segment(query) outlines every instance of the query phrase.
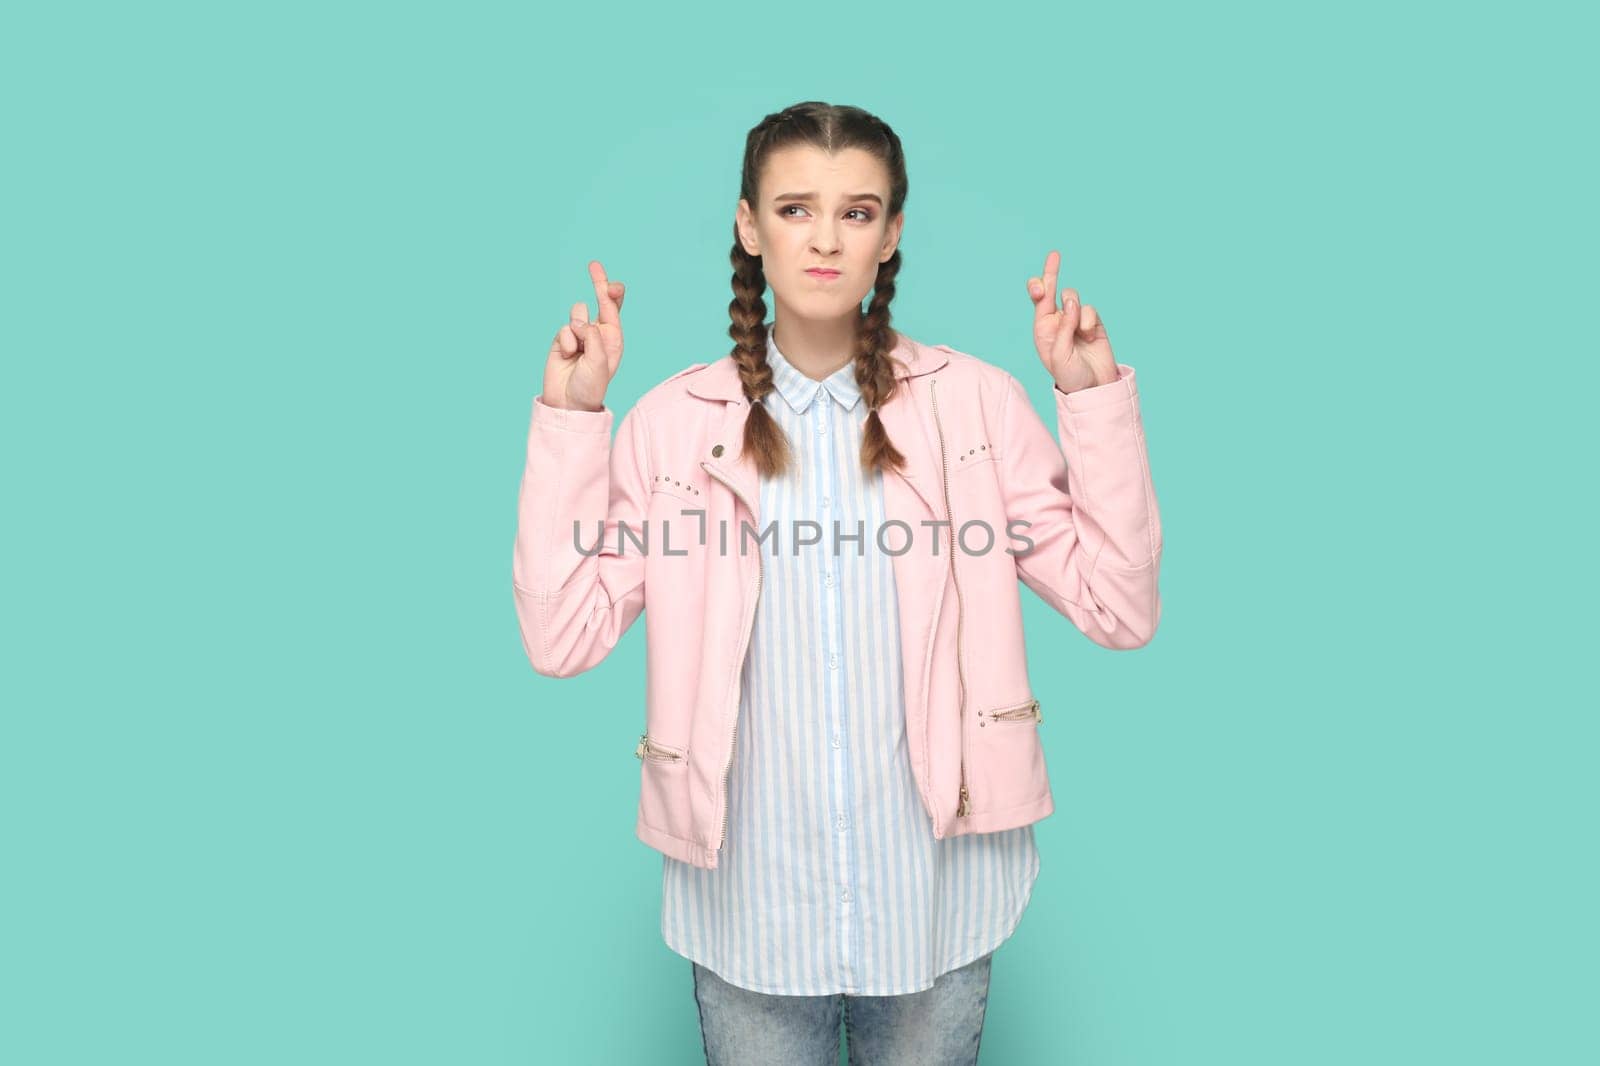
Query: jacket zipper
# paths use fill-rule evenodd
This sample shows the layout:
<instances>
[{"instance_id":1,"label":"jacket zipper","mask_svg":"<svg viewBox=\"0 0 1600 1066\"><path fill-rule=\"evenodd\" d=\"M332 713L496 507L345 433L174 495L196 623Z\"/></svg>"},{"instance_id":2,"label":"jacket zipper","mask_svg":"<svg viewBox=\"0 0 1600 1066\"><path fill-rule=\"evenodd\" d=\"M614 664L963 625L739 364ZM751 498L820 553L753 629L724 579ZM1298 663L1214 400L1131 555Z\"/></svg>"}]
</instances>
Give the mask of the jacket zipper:
<instances>
[{"instance_id":1,"label":"jacket zipper","mask_svg":"<svg viewBox=\"0 0 1600 1066\"><path fill-rule=\"evenodd\" d=\"M664 746L655 741L646 734L642 734L635 752L636 757L641 759L650 758L666 761L673 761L684 758L683 753Z\"/></svg>"},{"instance_id":2,"label":"jacket zipper","mask_svg":"<svg viewBox=\"0 0 1600 1066\"><path fill-rule=\"evenodd\" d=\"M734 724L730 737L729 754L721 774L721 809L719 835L717 850L721 850L725 842L726 834L728 801L727 782L736 747L739 711L736 701L733 717ZM736 659L737 667L734 676L736 680L742 677L744 657L752 631L757 605L763 586L763 568L761 562L761 552L758 541L756 552L757 571L756 586ZM755 521L759 523L759 515L749 501L732 482L709 464L702 460L701 467L725 484L745 506ZM740 696L736 690L733 695L735 702Z\"/></svg>"},{"instance_id":3,"label":"jacket zipper","mask_svg":"<svg viewBox=\"0 0 1600 1066\"><path fill-rule=\"evenodd\" d=\"M971 810L970 796L965 775L966 751L966 693L961 652L962 614L962 598L956 574L955 557L957 537L953 514L951 510L948 467L945 440L938 414L936 396L936 378L930 378L930 398L939 438L945 504L950 531L950 574L955 587L958 604L956 646L959 691L960 753L960 789L956 817L965 817Z\"/></svg>"},{"instance_id":4,"label":"jacket zipper","mask_svg":"<svg viewBox=\"0 0 1600 1066\"><path fill-rule=\"evenodd\" d=\"M1011 708L982 712L994 721L1027 721L1042 722L1039 700L1033 698L1027 702Z\"/></svg>"}]
</instances>

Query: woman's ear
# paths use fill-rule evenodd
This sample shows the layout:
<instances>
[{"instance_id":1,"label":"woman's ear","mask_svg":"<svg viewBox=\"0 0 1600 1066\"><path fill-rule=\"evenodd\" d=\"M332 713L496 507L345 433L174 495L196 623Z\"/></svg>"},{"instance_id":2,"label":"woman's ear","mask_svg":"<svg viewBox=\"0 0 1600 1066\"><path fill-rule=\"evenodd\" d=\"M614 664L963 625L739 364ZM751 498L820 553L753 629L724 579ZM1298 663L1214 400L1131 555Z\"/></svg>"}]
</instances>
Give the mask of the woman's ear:
<instances>
[{"instance_id":1,"label":"woman's ear","mask_svg":"<svg viewBox=\"0 0 1600 1066\"><path fill-rule=\"evenodd\" d=\"M752 211L746 199L740 198L736 210L736 223L739 240L746 253L752 256L759 257L760 253L757 239L755 222Z\"/></svg>"},{"instance_id":2,"label":"woman's ear","mask_svg":"<svg viewBox=\"0 0 1600 1066\"><path fill-rule=\"evenodd\" d=\"M886 232L883 249L880 254L879 259L880 264L893 257L899 241L904 222L904 212L902 211L891 220Z\"/></svg>"}]
</instances>

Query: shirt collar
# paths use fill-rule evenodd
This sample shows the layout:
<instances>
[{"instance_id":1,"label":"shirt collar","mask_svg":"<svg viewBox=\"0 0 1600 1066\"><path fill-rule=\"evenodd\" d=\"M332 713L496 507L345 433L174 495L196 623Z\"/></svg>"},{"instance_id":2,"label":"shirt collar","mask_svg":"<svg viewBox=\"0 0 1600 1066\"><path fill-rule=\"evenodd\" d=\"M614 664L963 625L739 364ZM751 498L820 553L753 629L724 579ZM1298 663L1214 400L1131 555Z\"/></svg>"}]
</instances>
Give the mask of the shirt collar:
<instances>
[{"instance_id":1,"label":"shirt collar","mask_svg":"<svg viewBox=\"0 0 1600 1066\"><path fill-rule=\"evenodd\" d=\"M805 413L817 395L824 389L845 409L852 409L861 395L855 379L854 361L848 362L821 381L810 378L785 359L776 345L770 323L767 329L768 363L773 375L775 389L797 413Z\"/></svg>"}]
</instances>

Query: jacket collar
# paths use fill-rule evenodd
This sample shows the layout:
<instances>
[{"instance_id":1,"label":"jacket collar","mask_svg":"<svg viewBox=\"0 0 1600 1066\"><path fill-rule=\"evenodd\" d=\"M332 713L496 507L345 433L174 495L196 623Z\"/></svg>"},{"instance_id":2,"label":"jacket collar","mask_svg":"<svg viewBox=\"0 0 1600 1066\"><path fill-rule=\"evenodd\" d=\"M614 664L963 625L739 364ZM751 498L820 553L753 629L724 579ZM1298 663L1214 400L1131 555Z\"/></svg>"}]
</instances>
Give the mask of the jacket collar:
<instances>
[{"instance_id":1,"label":"jacket collar","mask_svg":"<svg viewBox=\"0 0 1600 1066\"><path fill-rule=\"evenodd\" d=\"M730 354L710 364L700 372L689 376L686 387L690 394L706 399L742 403L746 402L736 362ZM948 361L948 355L942 350L921 344L898 332L897 341L890 354L897 380L911 378L942 368Z\"/></svg>"},{"instance_id":2,"label":"jacket collar","mask_svg":"<svg viewBox=\"0 0 1600 1066\"><path fill-rule=\"evenodd\" d=\"M887 435L906 459L906 469L893 471L893 476L910 488L928 514L937 517L946 514L940 493L941 459L936 444L936 431L926 405L912 395L916 379L947 366L950 357L944 349L927 346L901 335L891 354L898 385L893 396L879 407L879 416ZM752 509L759 498L759 479L753 463L743 451L743 427L750 410L731 354L686 377L686 389L692 395L725 402L723 420L711 456L701 458L701 466L732 487ZM896 510L889 499L890 516L912 522L922 516Z\"/></svg>"}]
</instances>

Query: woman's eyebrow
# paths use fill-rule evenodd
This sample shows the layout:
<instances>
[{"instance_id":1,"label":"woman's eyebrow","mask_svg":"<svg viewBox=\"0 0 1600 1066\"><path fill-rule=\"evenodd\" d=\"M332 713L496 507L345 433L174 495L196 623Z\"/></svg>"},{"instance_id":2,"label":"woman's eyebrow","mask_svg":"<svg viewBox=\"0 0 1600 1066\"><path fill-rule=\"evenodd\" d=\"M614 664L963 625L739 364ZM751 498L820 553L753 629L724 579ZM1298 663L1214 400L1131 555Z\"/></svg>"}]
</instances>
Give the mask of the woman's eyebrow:
<instances>
[{"instance_id":1,"label":"woman's eyebrow","mask_svg":"<svg viewBox=\"0 0 1600 1066\"><path fill-rule=\"evenodd\" d=\"M795 192L778 195L774 198L774 202L797 201L814 201L818 198L815 192ZM848 201L870 200L882 207L884 201L874 193L861 193L846 197Z\"/></svg>"}]
</instances>

